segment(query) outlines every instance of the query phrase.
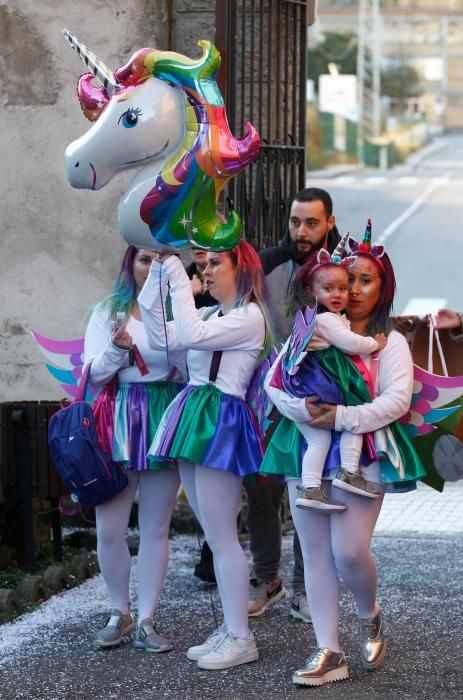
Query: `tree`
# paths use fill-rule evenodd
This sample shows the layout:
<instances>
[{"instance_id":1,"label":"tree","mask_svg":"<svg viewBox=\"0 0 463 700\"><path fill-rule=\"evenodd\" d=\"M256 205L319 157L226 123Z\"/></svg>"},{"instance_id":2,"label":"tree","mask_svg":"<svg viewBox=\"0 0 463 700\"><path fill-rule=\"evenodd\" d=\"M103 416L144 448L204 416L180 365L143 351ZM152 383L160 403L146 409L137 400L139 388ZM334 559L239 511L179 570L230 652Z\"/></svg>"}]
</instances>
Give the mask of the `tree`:
<instances>
[{"instance_id":1,"label":"tree","mask_svg":"<svg viewBox=\"0 0 463 700\"><path fill-rule=\"evenodd\" d=\"M323 41L313 47L309 46L308 53L308 78L313 80L316 87L318 86L318 79L321 74L326 74L329 72L328 67L328 63L336 63L339 73L346 74L356 74L357 40L352 32L326 32Z\"/></svg>"},{"instance_id":2,"label":"tree","mask_svg":"<svg viewBox=\"0 0 463 700\"><path fill-rule=\"evenodd\" d=\"M381 80L381 91L382 95L386 95L397 102L402 110L405 106L406 102L408 98L416 97L423 93L420 84L420 76L417 70L404 60L399 63L393 65L382 71Z\"/></svg>"}]
</instances>

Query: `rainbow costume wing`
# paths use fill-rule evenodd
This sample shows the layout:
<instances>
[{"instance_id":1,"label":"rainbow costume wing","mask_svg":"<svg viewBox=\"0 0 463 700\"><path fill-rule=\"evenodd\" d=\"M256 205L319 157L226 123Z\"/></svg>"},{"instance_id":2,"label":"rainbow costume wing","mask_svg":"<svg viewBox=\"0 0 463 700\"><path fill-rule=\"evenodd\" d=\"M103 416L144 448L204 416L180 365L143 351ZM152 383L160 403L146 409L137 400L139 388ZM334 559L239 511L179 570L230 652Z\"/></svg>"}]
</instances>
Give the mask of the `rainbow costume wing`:
<instances>
[{"instance_id":1,"label":"rainbow costume wing","mask_svg":"<svg viewBox=\"0 0 463 700\"><path fill-rule=\"evenodd\" d=\"M75 397L79 381L82 375L84 344L84 338L73 340L58 340L47 338L34 331L31 331L32 336L45 357L51 364L45 364L52 377L57 380L64 391L71 396ZM87 391L86 399L91 401L100 390L95 387L90 387Z\"/></svg>"},{"instance_id":2,"label":"rainbow costume wing","mask_svg":"<svg viewBox=\"0 0 463 700\"><path fill-rule=\"evenodd\" d=\"M442 376L432 374L414 364L414 385L410 410L400 421L411 439L418 454L426 470L426 477L422 481L441 492L445 481L453 481L463 478L463 444L460 439L463 422L463 376Z\"/></svg>"},{"instance_id":3,"label":"rainbow costume wing","mask_svg":"<svg viewBox=\"0 0 463 700\"><path fill-rule=\"evenodd\" d=\"M296 374L307 353L306 349L313 334L316 316L316 305L314 308L306 307L304 311L298 310L295 316L295 322L289 340L288 346L283 357L283 369L290 375Z\"/></svg>"},{"instance_id":4,"label":"rainbow costume wing","mask_svg":"<svg viewBox=\"0 0 463 700\"><path fill-rule=\"evenodd\" d=\"M247 391L246 400L254 414L262 437L270 424L268 417L270 415L273 405L264 387L265 379L269 370L277 358L278 354L273 346L267 358L257 366Z\"/></svg>"},{"instance_id":5,"label":"rainbow costume wing","mask_svg":"<svg viewBox=\"0 0 463 700\"><path fill-rule=\"evenodd\" d=\"M410 438L422 436L433 431L438 423L459 410L462 404L447 406L463 396L463 376L446 377L430 373L414 364L414 382L412 399L409 411L400 421L404 426Z\"/></svg>"}]
</instances>

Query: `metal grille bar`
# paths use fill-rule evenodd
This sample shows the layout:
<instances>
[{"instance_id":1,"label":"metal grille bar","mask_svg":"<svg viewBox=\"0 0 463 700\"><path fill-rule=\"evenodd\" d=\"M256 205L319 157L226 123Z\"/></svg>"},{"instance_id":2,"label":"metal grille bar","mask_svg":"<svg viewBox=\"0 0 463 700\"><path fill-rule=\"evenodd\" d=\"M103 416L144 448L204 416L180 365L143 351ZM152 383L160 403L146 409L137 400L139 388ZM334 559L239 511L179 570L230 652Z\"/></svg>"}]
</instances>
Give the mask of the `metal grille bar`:
<instances>
[{"instance_id":1,"label":"metal grille bar","mask_svg":"<svg viewBox=\"0 0 463 700\"><path fill-rule=\"evenodd\" d=\"M261 134L262 146L259 159L229 183L228 196L243 219L245 237L258 249L275 245L286 228L290 204L296 192L304 187L305 177L307 24L307 2L300 0L216 0L216 43L222 55L222 67L219 73L219 84L225 99L231 129L236 136L243 135L247 121L251 121Z\"/></svg>"}]
</instances>

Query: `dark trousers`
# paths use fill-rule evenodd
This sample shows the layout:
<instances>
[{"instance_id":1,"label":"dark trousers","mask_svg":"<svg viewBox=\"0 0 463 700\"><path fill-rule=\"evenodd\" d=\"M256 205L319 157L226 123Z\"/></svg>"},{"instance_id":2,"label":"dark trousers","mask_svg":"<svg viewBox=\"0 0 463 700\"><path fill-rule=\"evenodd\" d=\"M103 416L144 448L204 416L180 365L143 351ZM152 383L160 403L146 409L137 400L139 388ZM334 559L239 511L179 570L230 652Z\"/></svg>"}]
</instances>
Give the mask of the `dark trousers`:
<instances>
[{"instance_id":1,"label":"dark trousers","mask_svg":"<svg viewBox=\"0 0 463 700\"><path fill-rule=\"evenodd\" d=\"M250 547L252 555L255 575L258 580L266 582L271 581L278 575L281 555L281 505L283 492L285 487L276 479L270 478L263 482L245 483L247 494L247 515L246 522L250 538ZM305 593L303 559L298 536L295 532L293 545L294 553L293 588L295 593Z\"/></svg>"}]
</instances>

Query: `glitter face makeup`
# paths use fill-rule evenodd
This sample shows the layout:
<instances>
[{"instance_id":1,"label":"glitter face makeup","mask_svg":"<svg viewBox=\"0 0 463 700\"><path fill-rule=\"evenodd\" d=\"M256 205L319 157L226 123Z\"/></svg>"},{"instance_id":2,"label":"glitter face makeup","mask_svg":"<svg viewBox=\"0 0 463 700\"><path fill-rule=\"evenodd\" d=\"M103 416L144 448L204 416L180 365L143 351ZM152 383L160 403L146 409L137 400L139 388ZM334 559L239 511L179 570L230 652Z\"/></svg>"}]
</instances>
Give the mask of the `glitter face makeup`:
<instances>
[{"instance_id":1,"label":"glitter face makeup","mask_svg":"<svg viewBox=\"0 0 463 700\"><path fill-rule=\"evenodd\" d=\"M363 318L368 318L375 308L380 298L382 282L381 274L379 273L377 264L370 258L366 256L360 255L354 264L350 267L348 275L349 285L349 297L347 307L348 315L350 319Z\"/></svg>"}]
</instances>

